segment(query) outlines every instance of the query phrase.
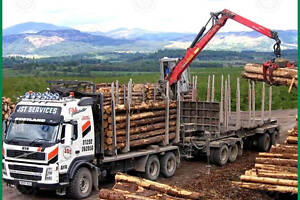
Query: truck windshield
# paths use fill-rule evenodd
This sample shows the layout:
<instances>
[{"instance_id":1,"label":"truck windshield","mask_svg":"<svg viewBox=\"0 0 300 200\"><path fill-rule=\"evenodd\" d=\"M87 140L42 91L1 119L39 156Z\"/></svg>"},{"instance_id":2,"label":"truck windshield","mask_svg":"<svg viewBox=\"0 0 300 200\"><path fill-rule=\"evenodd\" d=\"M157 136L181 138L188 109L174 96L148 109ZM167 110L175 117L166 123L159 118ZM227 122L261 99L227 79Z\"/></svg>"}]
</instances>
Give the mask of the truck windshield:
<instances>
[{"instance_id":1,"label":"truck windshield","mask_svg":"<svg viewBox=\"0 0 300 200\"><path fill-rule=\"evenodd\" d=\"M59 125L57 124L34 123L25 121L12 121L9 126L7 131L6 140L7 141L21 141L19 140L35 143L33 142L40 143L54 143L59 129Z\"/></svg>"}]
</instances>

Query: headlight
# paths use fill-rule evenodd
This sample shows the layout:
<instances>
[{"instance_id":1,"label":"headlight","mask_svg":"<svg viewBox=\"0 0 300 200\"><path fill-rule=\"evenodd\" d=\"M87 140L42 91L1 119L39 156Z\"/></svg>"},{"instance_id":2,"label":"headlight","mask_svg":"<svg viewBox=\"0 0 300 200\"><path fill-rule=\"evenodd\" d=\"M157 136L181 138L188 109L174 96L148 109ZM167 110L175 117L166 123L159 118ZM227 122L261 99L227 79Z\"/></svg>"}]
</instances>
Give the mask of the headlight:
<instances>
[{"instance_id":1,"label":"headlight","mask_svg":"<svg viewBox=\"0 0 300 200\"><path fill-rule=\"evenodd\" d=\"M45 178L45 180L52 180L52 168L47 168Z\"/></svg>"},{"instance_id":2,"label":"headlight","mask_svg":"<svg viewBox=\"0 0 300 200\"><path fill-rule=\"evenodd\" d=\"M3 175L7 175L7 171L6 166L3 162L2 165L2 169Z\"/></svg>"}]
</instances>

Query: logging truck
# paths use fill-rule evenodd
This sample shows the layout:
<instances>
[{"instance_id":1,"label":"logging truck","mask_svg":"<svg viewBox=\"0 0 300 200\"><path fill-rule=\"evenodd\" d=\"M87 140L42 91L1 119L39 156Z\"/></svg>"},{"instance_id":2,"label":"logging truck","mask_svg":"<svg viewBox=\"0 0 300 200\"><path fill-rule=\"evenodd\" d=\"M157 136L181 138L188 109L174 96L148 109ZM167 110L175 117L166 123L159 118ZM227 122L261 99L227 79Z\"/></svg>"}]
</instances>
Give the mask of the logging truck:
<instances>
[{"instance_id":1,"label":"logging truck","mask_svg":"<svg viewBox=\"0 0 300 200\"><path fill-rule=\"evenodd\" d=\"M97 189L99 180L108 175L118 172L136 171L142 173L147 179L154 180L161 174L167 177L173 176L180 161L180 155L188 158L198 155L206 155L209 161L223 166L228 161L233 162L242 151L244 143L250 146L256 146L260 149L267 152L278 136L279 127L275 119L264 119L264 107L260 119L255 115L255 96L254 83L249 84L249 115L245 116L240 112L239 83L237 88L237 111L235 116L231 114L230 85L230 78L226 80L224 86L222 78L221 102L216 102L212 96L208 95L206 102L198 102L197 97L197 77L190 82L187 67L202 50L209 41L224 24L229 17L275 40L274 50L276 57L280 57L280 41L276 33L227 10L213 14L210 19L214 22L212 28L202 37L206 27L202 28L183 59L171 58L163 58L160 65L161 77L159 84L142 86L135 88L130 80L128 85L119 86L118 82L98 88L95 84L89 82L67 81L50 81L51 90L41 94L30 91L25 94L17 105L12 115L3 124L3 154L2 168L3 180L10 185L15 185L20 192L27 194L31 193L40 188L54 188L58 194L63 195L67 193L73 198L79 199L89 196L93 187ZM271 112L271 103L268 108ZM264 96L262 101L264 105Z\"/></svg>"}]
</instances>

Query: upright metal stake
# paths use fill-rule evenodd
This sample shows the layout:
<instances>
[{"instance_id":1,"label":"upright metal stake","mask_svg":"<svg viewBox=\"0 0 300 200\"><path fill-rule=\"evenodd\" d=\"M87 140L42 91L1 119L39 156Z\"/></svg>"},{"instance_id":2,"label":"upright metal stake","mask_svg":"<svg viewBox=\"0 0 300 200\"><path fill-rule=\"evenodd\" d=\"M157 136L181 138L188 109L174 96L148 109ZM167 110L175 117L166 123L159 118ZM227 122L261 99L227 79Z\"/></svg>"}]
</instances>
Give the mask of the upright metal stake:
<instances>
[{"instance_id":1,"label":"upright metal stake","mask_svg":"<svg viewBox=\"0 0 300 200\"><path fill-rule=\"evenodd\" d=\"M177 109L176 124L176 134L175 141L173 142L178 143L179 143L180 139L180 115L181 105L180 105L181 103L179 87L177 87Z\"/></svg>"},{"instance_id":2,"label":"upright metal stake","mask_svg":"<svg viewBox=\"0 0 300 200\"><path fill-rule=\"evenodd\" d=\"M114 85L114 83L112 83L111 86L111 94L112 100L111 98L112 104L111 102L112 106L112 117L113 133L112 142L113 142L112 146L112 150L116 156L117 154L117 143L116 134L117 136L116 131L116 119L115 102Z\"/></svg>"},{"instance_id":3,"label":"upright metal stake","mask_svg":"<svg viewBox=\"0 0 300 200\"><path fill-rule=\"evenodd\" d=\"M269 89L269 118L271 121L272 115L272 86L270 86Z\"/></svg>"},{"instance_id":4,"label":"upright metal stake","mask_svg":"<svg viewBox=\"0 0 300 200\"><path fill-rule=\"evenodd\" d=\"M261 120L263 124L264 121L264 117L265 103L265 82L263 82L262 93L262 98L261 113Z\"/></svg>"},{"instance_id":5,"label":"upright metal stake","mask_svg":"<svg viewBox=\"0 0 300 200\"><path fill-rule=\"evenodd\" d=\"M210 74L208 77L207 93L207 100L205 101L209 102L210 100Z\"/></svg>"},{"instance_id":6,"label":"upright metal stake","mask_svg":"<svg viewBox=\"0 0 300 200\"><path fill-rule=\"evenodd\" d=\"M240 104L240 80L241 79L237 78L237 82L236 97L236 127L238 130L241 126L241 119Z\"/></svg>"},{"instance_id":7,"label":"upright metal stake","mask_svg":"<svg viewBox=\"0 0 300 200\"><path fill-rule=\"evenodd\" d=\"M256 82L252 81L252 107L253 121L254 125L256 122L256 116L255 111L256 113L255 98L255 83Z\"/></svg>"},{"instance_id":8,"label":"upright metal stake","mask_svg":"<svg viewBox=\"0 0 300 200\"><path fill-rule=\"evenodd\" d=\"M123 151L124 152L129 152L130 150L130 116L131 110L130 106L131 108L132 96L132 79L130 79L128 83L128 88L127 99L127 103L125 104L126 106L126 145Z\"/></svg>"},{"instance_id":9,"label":"upright metal stake","mask_svg":"<svg viewBox=\"0 0 300 200\"><path fill-rule=\"evenodd\" d=\"M195 84L195 80L196 78L194 75L192 78L192 101L195 101L196 99L195 86L196 88Z\"/></svg>"},{"instance_id":10,"label":"upright metal stake","mask_svg":"<svg viewBox=\"0 0 300 200\"><path fill-rule=\"evenodd\" d=\"M229 97L228 102L228 109L229 107L228 112L228 117L231 118L231 85L230 80L230 76L228 73L228 99Z\"/></svg>"},{"instance_id":11,"label":"upright metal stake","mask_svg":"<svg viewBox=\"0 0 300 200\"><path fill-rule=\"evenodd\" d=\"M166 85L166 96L165 103L166 101L165 116L165 132L164 145L168 145L169 143L169 82L167 82Z\"/></svg>"},{"instance_id":12,"label":"upright metal stake","mask_svg":"<svg viewBox=\"0 0 300 200\"><path fill-rule=\"evenodd\" d=\"M220 105L220 124L223 124L224 122L224 93L223 95L224 91L224 77L222 74L221 79L221 90Z\"/></svg>"},{"instance_id":13,"label":"upright metal stake","mask_svg":"<svg viewBox=\"0 0 300 200\"><path fill-rule=\"evenodd\" d=\"M215 94L215 76L213 73L212 78L212 87L211 98L211 102L214 102Z\"/></svg>"},{"instance_id":14,"label":"upright metal stake","mask_svg":"<svg viewBox=\"0 0 300 200\"><path fill-rule=\"evenodd\" d=\"M250 126L251 125L252 117L252 111L251 113L252 107L252 96L251 87L251 83L249 79L248 80L248 105L249 117L249 121L248 125Z\"/></svg>"},{"instance_id":15,"label":"upright metal stake","mask_svg":"<svg viewBox=\"0 0 300 200\"><path fill-rule=\"evenodd\" d=\"M225 88L224 92L225 90L224 101L224 121L225 129L226 131L228 130L227 123L228 125L227 121L228 117L227 118L228 114L228 83L226 79L225 82Z\"/></svg>"},{"instance_id":16,"label":"upright metal stake","mask_svg":"<svg viewBox=\"0 0 300 200\"><path fill-rule=\"evenodd\" d=\"M123 88L123 104L126 105L127 104L126 101L126 87L124 83Z\"/></svg>"},{"instance_id":17,"label":"upright metal stake","mask_svg":"<svg viewBox=\"0 0 300 200\"><path fill-rule=\"evenodd\" d=\"M119 83L117 79L116 82L116 95L115 93L116 97L116 105L120 104L119 103Z\"/></svg>"}]
</instances>

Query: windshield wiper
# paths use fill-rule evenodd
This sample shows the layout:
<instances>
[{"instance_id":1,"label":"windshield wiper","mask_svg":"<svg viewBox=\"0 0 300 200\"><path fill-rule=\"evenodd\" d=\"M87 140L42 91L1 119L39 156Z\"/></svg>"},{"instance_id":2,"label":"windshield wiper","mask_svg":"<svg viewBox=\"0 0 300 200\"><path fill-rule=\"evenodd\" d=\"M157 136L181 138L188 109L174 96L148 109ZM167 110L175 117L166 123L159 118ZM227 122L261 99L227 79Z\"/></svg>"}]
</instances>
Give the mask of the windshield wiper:
<instances>
[{"instance_id":1,"label":"windshield wiper","mask_svg":"<svg viewBox=\"0 0 300 200\"><path fill-rule=\"evenodd\" d=\"M37 143L37 141L51 141L43 138L37 138L35 139L31 142L28 144L31 145Z\"/></svg>"}]
</instances>

